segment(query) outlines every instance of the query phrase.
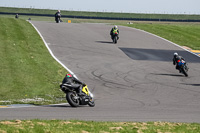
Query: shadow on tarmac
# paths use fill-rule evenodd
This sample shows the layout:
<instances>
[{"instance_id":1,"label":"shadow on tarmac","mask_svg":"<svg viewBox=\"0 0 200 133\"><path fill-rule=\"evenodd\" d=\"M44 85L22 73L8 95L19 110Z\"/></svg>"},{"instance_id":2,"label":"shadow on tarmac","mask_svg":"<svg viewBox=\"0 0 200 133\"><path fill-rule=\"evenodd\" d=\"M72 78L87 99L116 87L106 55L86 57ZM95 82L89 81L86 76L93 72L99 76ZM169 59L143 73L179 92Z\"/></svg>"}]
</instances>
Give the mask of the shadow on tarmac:
<instances>
[{"instance_id":1,"label":"shadow on tarmac","mask_svg":"<svg viewBox=\"0 0 200 133\"><path fill-rule=\"evenodd\" d=\"M105 41L95 41L98 43L111 44L113 44L113 42Z\"/></svg>"},{"instance_id":2,"label":"shadow on tarmac","mask_svg":"<svg viewBox=\"0 0 200 133\"><path fill-rule=\"evenodd\" d=\"M86 105L81 105L77 107L73 107L71 106L67 103L65 104L61 104L49 105L45 105L41 107L50 107L63 108L77 108L90 107Z\"/></svg>"},{"instance_id":3,"label":"shadow on tarmac","mask_svg":"<svg viewBox=\"0 0 200 133\"><path fill-rule=\"evenodd\" d=\"M155 49L149 49L133 48L126 48L120 47L119 49L123 51L128 57L134 60L142 60L157 61L172 62L173 58L173 54L176 52L181 56L184 58L185 58L186 62L191 63L200 63L200 58L197 56L188 52L189 51L181 50L171 50Z\"/></svg>"},{"instance_id":4,"label":"shadow on tarmac","mask_svg":"<svg viewBox=\"0 0 200 133\"><path fill-rule=\"evenodd\" d=\"M184 75L172 74L160 74L150 73L154 75L169 76L182 77L186 77Z\"/></svg>"},{"instance_id":5,"label":"shadow on tarmac","mask_svg":"<svg viewBox=\"0 0 200 133\"><path fill-rule=\"evenodd\" d=\"M181 84L187 85L196 86L200 86L200 84L191 84L183 83Z\"/></svg>"}]
</instances>

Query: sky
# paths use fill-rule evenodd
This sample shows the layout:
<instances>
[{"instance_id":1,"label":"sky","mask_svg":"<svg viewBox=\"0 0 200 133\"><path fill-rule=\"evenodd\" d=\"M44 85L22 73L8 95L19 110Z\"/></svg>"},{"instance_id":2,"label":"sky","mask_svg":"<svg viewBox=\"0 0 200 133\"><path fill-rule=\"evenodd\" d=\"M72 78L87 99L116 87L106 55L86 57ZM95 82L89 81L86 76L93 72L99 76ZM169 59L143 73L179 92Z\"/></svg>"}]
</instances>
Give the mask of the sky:
<instances>
[{"instance_id":1,"label":"sky","mask_svg":"<svg viewBox=\"0 0 200 133\"><path fill-rule=\"evenodd\" d=\"M200 0L0 0L0 7L4 7L35 8L40 9L58 9L62 11L62 10L79 11L85 11L106 12L116 12L137 13L149 13L170 14L200 14Z\"/></svg>"}]
</instances>

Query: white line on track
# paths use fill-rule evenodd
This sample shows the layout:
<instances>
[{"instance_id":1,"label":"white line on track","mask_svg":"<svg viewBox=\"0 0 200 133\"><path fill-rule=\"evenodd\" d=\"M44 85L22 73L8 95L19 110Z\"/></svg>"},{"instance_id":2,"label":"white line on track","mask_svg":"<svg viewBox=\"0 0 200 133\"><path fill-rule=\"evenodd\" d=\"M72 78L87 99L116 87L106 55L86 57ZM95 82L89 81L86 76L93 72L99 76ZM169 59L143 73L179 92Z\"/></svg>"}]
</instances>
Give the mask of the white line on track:
<instances>
[{"instance_id":1,"label":"white line on track","mask_svg":"<svg viewBox=\"0 0 200 133\"><path fill-rule=\"evenodd\" d=\"M31 22L31 21L26 20L36 29L36 30L42 39L45 45L53 58L59 63L69 72L75 77L77 78L77 76L68 68L60 61L56 58L51 50L48 45L44 38L39 31ZM188 51L188 52L193 54L199 57L200 57L199 55L192 52L184 48L177 44L170 41L166 39L156 35L152 33L150 33L146 31L139 29L134 28L125 26L122 27L124 27L133 29L146 33L154 36L161 39L166 41L180 48L186 50L184 51Z\"/></svg>"},{"instance_id":2,"label":"white line on track","mask_svg":"<svg viewBox=\"0 0 200 133\"><path fill-rule=\"evenodd\" d=\"M42 39L49 52L54 59L60 64L70 73L75 77L77 78L77 76L68 68L59 60L56 58L51 50L48 45L44 38L40 32L31 22L31 21L26 20L35 28L35 29L38 33Z\"/></svg>"},{"instance_id":3,"label":"white line on track","mask_svg":"<svg viewBox=\"0 0 200 133\"><path fill-rule=\"evenodd\" d=\"M60 61L56 58L51 50L48 45L44 38L39 31L31 22L31 21L26 20L35 28L35 29L38 33L42 39L49 52L54 59L60 64L69 72L75 76L77 78L75 74ZM152 33L150 33L146 31L139 29L134 28L125 26L121 26L124 27L129 28L143 32L154 36L161 39L166 41L176 46L197 56L200 57L200 56L186 49L181 46L166 39L156 35ZM0 106L0 108L18 108L33 107L42 107L42 104L41 106L29 105L25 105L21 104L23 105L16 105L18 106L12 105L4 106ZM44 106L50 106L48 107L54 106L65 105L69 103L60 103L62 104L58 104L46 105Z\"/></svg>"},{"instance_id":4,"label":"white line on track","mask_svg":"<svg viewBox=\"0 0 200 133\"><path fill-rule=\"evenodd\" d=\"M20 104L18 105L12 105L0 106L0 110L2 108L20 108L33 107L37 107L39 106L31 105L26 105Z\"/></svg>"},{"instance_id":5,"label":"white line on track","mask_svg":"<svg viewBox=\"0 0 200 133\"><path fill-rule=\"evenodd\" d=\"M44 38L39 31L31 22L31 21L26 20L35 28L35 29L38 33L42 39L49 52L54 59L60 64L70 73L75 77L77 78L77 76L68 68L60 61L56 58L50 48L49 48L47 43ZM30 105L26 105L20 104L22 105L12 105L0 106L0 108L18 108L33 107L42 107L40 106ZM50 107L51 106L57 106L67 104L69 103L60 103L62 104L57 104L47 105L45 105Z\"/></svg>"},{"instance_id":6,"label":"white line on track","mask_svg":"<svg viewBox=\"0 0 200 133\"><path fill-rule=\"evenodd\" d=\"M10 105L0 106L0 110L2 108L21 108L34 107L51 107L58 106L62 106L66 105L67 106L71 106L67 103L59 103L61 104L57 104L43 105L38 105L24 104L16 104Z\"/></svg>"}]
</instances>

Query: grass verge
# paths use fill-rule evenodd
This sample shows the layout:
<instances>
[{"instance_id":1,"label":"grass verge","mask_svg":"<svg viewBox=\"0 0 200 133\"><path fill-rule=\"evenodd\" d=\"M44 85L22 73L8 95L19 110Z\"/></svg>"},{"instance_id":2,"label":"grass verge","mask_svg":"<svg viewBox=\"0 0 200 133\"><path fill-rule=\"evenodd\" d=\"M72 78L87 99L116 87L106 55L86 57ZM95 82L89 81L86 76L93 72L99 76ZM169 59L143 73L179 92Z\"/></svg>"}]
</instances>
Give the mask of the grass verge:
<instances>
[{"instance_id":1,"label":"grass verge","mask_svg":"<svg viewBox=\"0 0 200 133\"><path fill-rule=\"evenodd\" d=\"M200 124L196 123L180 123L158 122L103 122L85 121L69 120L71 121L57 120L26 120L20 121L22 120L17 120L13 121L0 121L0 132L22 132L41 133L52 132L61 133L65 132L70 133L111 133L121 132L119 133L199 133L200 129Z\"/></svg>"},{"instance_id":2,"label":"grass verge","mask_svg":"<svg viewBox=\"0 0 200 133\"><path fill-rule=\"evenodd\" d=\"M64 75L67 71L52 58L40 37L32 26L26 21L21 19L5 18L0 17L0 62L0 104L17 103L27 103L38 104L53 103L57 103L57 98L63 97L63 93L59 91L59 82L61 82Z\"/></svg>"},{"instance_id":3,"label":"grass verge","mask_svg":"<svg viewBox=\"0 0 200 133\"><path fill-rule=\"evenodd\" d=\"M63 99L63 94L58 91L58 87L59 83L62 79L65 71L50 55L39 36L31 25L26 21L30 16L20 16L20 19L14 19L14 15L0 15L0 40L1 38L0 47L0 56L3 58L0 58L1 63L0 78L0 104L17 103L31 103L38 104L53 103L57 103L55 99ZM155 34L173 42L183 46L187 46L193 49L200 50L200 43L199 39L200 33L200 23L185 23L143 22L133 22L133 24L128 24L127 25L128 21L103 20L81 19L69 19L74 23L114 23L118 25L122 25L144 30L151 33ZM32 20L43 21L54 21L54 17L44 17L32 16ZM67 22L68 18L63 18L64 22Z\"/></svg>"},{"instance_id":4,"label":"grass verge","mask_svg":"<svg viewBox=\"0 0 200 133\"><path fill-rule=\"evenodd\" d=\"M107 20L87 19L78 19L62 18L63 22L63 23L67 23L68 20L71 20L73 24L74 23L101 23L114 24L126 26L143 30L154 34L164 38L177 44L182 46L186 46L191 48L195 50L200 50L200 37L199 39L200 33L200 23L188 23L184 22L180 23L176 22L139 22L133 21L132 23L134 24L126 24L130 22L131 21L125 21L121 20L115 21L117 20ZM54 21L54 17L46 17L30 16L26 16L22 15L21 14L20 19L28 20L26 19L31 18L31 20L38 21ZM15 18L14 17L13 15L0 15L1 16L7 18L7 17L11 18Z\"/></svg>"},{"instance_id":5,"label":"grass verge","mask_svg":"<svg viewBox=\"0 0 200 133\"><path fill-rule=\"evenodd\" d=\"M78 11L67 11L61 10L61 14L63 15L80 16L97 17L108 17L123 18L127 18L152 19L165 19L182 20L200 20L200 15L195 15L177 14L154 14L136 13L122 13L104 12L96 12ZM25 8L16 8L4 7L0 7L0 12L17 13L27 13L44 14L49 14L54 15L56 11L56 10L41 9Z\"/></svg>"},{"instance_id":6,"label":"grass verge","mask_svg":"<svg viewBox=\"0 0 200 133\"><path fill-rule=\"evenodd\" d=\"M87 19L78 19L62 18L63 22L63 23L67 23L68 20L71 20L73 24L74 23L101 23L114 24L126 26L143 30L157 35L175 43L182 46L186 46L191 48L195 50L199 50L200 48L200 37L199 39L200 31L200 23L184 22L140 22L132 21L133 24L126 24L130 22L131 21L119 20L107 20ZM37 21L54 21L54 17L45 17L31 16L31 21L32 20ZM21 19L27 20L30 16L27 16L21 15L20 18ZM0 15L0 16L5 17L14 18L14 16L12 15Z\"/></svg>"},{"instance_id":7,"label":"grass verge","mask_svg":"<svg viewBox=\"0 0 200 133\"><path fill-rule=\"evenodd\" d=\"M58 99L63 97L63 93L58 91L58 86L66 71L52 58L38 35L31 25L23 19L28 19L28 16L20 16L21 19L12 19L15 17L11 15L7 18L9 16L0 16L0 58L1 63L0 66L0 100L5 102L9 100L13 103L23 103L44 104L61 102ZM109 132L140 133L164 132L189 133L199 133L200 129L200 124L196 123L180 123L158 122L144 122L140 123L136 122L104 122L84 121L70 120L72 121L54 120L18 120L14 121L0 121L0 132L4 133L9 132L49 132L80 132L85 133L92 132L105 133ZM199 50L199 45L197 36L199 35L199 24L185 23L142 23L136 22L132 25L126 25L127 21L114 21L73 19L73 22L80 22L105 23L115 23L124 25L145 30L166 38L165 35L172 34L168 40L174 41L172 36L180 37L176 43L185 42L183 39L189 36L189 43L193 39L194 48ZM51 17L32 17L33 20L54 21ZM35 99L35 101L30 101L27 99ZM191 38L188 34L192 33ZM187 34L188 30L192 30L191 31ZM189 44L188 42L189 47L193 47Z\"/></svg>"},{"instance_id":8,"label":"grass verge","mask_svg":"<svg viewBox=\"0 0 200 133\"><path fill-rule=\"evenodd\" d=\"M200 33L200 23L154 23L143 23L135 22L132 24L122 24L125 26L131 27L147 31L148 32L149 32L164 38L177 44L182 46L186 46L191 48L195 50L199 50L200 48L200 37L199 39Z\"/></svg>"}]
</instances>

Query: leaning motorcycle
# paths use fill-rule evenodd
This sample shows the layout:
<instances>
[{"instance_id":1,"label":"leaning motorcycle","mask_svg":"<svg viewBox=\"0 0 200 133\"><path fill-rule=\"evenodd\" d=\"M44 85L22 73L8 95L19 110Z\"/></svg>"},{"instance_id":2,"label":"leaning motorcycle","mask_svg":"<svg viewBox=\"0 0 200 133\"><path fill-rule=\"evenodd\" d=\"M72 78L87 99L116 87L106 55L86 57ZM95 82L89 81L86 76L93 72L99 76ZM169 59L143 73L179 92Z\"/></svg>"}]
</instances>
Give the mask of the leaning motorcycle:
<instances>
[{"instance_id":1,"label":"leaning motorcycle","mask_svg":"<svg viewBox=\"0 0 200 133\"><path fill-rule=\"evenodd\" d=\"M74 107L78 107L80 105L89 105L90 107L94 107L95 105L95 104L94 100L93 95L89 90L87 86L88 85L84 85L82 89L82 94L84 95L79 96L78 94L78 90L74 88L70 87L72 86L68 84L61 84L60 87L62 91L66 94L66 99L71 106Z\"/></svg>"},{"instance_id":2,"label":"leaning motorcycle","mask_svg":"<svg viewBox=\"0 0 200 133\"><path fill-rule=\"evenodd\" d=\"M189 67L188 69L187 63L183 60L179 60L178 63L179 69L181 73L183 73L187 78L188 74L188 72L187 74Z\"/></svg>"},{"instance_id":3,"label":"leaning motorcycle","mask_svg":"<svg viewBox=\"0 0 200 133\"><path fill-rule=\"evenodd\" d=\"M116 32L114 33L113 34L112 39L114 44L116 44L118 39L118 33Z\"/></svg>"}]
</instances>

